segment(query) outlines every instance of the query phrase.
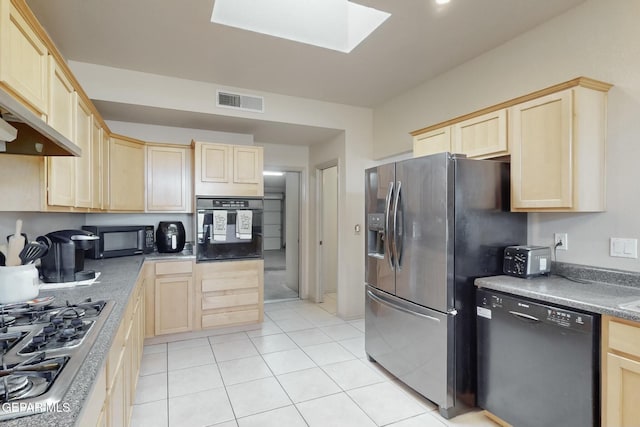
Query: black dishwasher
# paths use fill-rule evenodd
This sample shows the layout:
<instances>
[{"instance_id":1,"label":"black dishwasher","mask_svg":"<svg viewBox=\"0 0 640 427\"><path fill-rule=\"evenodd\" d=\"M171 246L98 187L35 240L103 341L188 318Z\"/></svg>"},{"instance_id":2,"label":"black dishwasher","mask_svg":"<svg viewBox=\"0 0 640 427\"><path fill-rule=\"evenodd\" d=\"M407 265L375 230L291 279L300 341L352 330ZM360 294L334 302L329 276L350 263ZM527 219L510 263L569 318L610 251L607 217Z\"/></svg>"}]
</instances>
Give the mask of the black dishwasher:
<instances>
[{"instance_id":1,"label":"black dishwasher","mask_svg":"<svg viewBox=\"0 0 640 427\"><path fill-rule=\"evenodd\" d=\"M478 405L516 427L574 426L579 427L600 426L599 325L599 315L533 301L525 298L495 291L480 289L476 293L477 315Z\"/></svg>"}]
</instances>

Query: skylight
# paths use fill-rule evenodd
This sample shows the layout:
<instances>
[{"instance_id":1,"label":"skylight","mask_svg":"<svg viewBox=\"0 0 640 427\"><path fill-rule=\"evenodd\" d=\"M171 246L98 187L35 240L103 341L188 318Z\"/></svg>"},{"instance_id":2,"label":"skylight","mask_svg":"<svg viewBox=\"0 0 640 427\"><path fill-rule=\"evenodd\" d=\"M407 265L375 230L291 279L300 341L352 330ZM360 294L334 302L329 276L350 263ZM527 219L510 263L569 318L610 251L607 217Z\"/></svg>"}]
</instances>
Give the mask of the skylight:
<instances>
[{"instance_id":1,"label":"skylight","mask_svg":"<svg viewBox=\"0 0 640 427\"><path fill-rule=\"evenodd\" d=\"M287 39L342 52L349 53L389 17L389 13L343 0L215 0L211 22Z\"/></svg>"}]
</instances>

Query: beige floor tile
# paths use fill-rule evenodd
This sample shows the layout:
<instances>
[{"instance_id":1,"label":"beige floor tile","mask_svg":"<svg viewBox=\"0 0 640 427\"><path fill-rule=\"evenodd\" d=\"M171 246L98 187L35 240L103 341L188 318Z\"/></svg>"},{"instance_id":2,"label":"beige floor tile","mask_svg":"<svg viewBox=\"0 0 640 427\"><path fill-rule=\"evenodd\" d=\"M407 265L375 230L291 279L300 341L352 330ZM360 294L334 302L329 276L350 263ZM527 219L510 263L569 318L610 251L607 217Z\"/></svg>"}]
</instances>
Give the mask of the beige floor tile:
<instances>
[{"instance_id":1,"label":"beige floor tile","mask_svg":"<svg viewBox=\"0 0 640 427\"><path fill-rule=\"evenodd\" d=\"M145 345L143 349L143 354L146 355L150 354L165 353L166 355L167 349L167 344L165 343L160 343L162 344Z\"/></svg>"},{"instance_id":2,"label":"beige floor tile","mask_svg":"<svg viewBox=\"0 0 640 427\"><path fill-rule=\"evenodd\" d=\"M249 338L245 337L244 339L214 344L213 349L216 360L220 362L242 358L256 356L259 354L255 346Z\"/></svg>"},{"instance_id":3,"label":"beige floor tile","mask_svg":"<svg viewBox=\"0 0 640 427\"><path fill-rule=\"evenodd\" d=\"M305 329L309 329L315 327L310 322L300 316L296 316L296 317L279 320L274 320L274 322L282 331L287 332L296 331Z\"/></svg>"},{"instance_id":4,"label":"beige floor tile","mask_svg":"<svg viewBox=\"0 0 640 427\"><path fill-rule=\"evenodd\" d=\"M268 321L270 322L265 322L257 329L251 331L247 331L247 335L250 337L265 336L282 333L282 331L274 322Z\"/></svg>"},{"instance_id":5,"label":"beige floor tile","mask_svg":"<svg viewBox=\"0 0 640 427\"><path fill-rule=\"evenodd\" d=\"M356 357L339 344L334 342L327 343L304 347L302 349L314 362L320 366L333 363L336 363L356 358Z\"/></svg>"},{"instance_id":6,"label":"beige floor tile","mask_svg":"<svg viewBox=\"0 0 640 427\"><path fill-rule=\"evenodd\" d=\"M276 377L293 402L296 403L341 392L342 390L326 373L319 368L312 368L281 375Z\"/></svg>"},{"instance_id":7,"label":"beige floor tile","mask_svg":"<svg viewBox=\"0 0 640 427\"><path fill-rule=\"evenodd\" d=\"M182 340L174 341L167 343L169 351L174 350L193 348L205 346L209 346L210 344L207 338L201 337L203 338L197 338Z\"/></svg>"},{"instance_id":8,"label":"beige floor tile","mask_svg":"<svg viewBox=\"0 0 640 427\"><path fill-rule=\"evenodd\" d=\"M280 334L271 335L256 337L252 337L251 339L255 346L258 350L260 354L270 353L298 348L295 342L293 342L286 334L282 333Z\"/></svg>"},{"instance_id":9,"label":"beige floor tile","mask_svg":"<svg viewBox=\"0 0 640 427\"><path fill-rule=\"evenodd\" d=\"M365 349L365 344L364 336L343 340L337 342L345 348L356 357L362 359L367 357Z\"/></svg>"},{"instance_id":10,"label":"beige floor tile","mask_svg":"<svg viewBox=\"0 0 640 427\"><path fill-rule=\"evenodd\" d=\"M363 319L356 319L358 320L353 320L348 322L349 324L353 326L357 329L364 333L365 331L365 320Z\"/></svg>"},{"instance_id":11,"label":"beige floor tile","mask_svg":"<svg viewBox=\"0 0 640 427\"><path fill-rule=\"evenodd\" d=\"M224 382L227 387L231 385L268 377L273 376L271 370L260 356L253 356L253 357L238 359L222 362L218 364Z\"/></svg>"},{"instance_id":12,"label":"beige floor tile","mask_svg":"<svg viewBox=\"0 0 640 427\"><path fill-rule=\"evenodd\" d=\"M289 406L257 414L243 418L238 419L238 423L239 427L306 427L307 425L304 420L295 407L294 405Z\"/></svg>"},{"instance_id":13,"label":"beige floor tile","mask_svg":"<svg viewBox=\"0 0 640 427\"><path fill-rule=\"evenodd\" d=\"M140 376L155 374L167 371L167 354L163 353L155 353L151 354L144 354L141 360Z\"/></svg>"},{"instance_id":14,"label":"beige floor tile","mask_svg":"<svg viewBox=\"0 0 640 427\"><path fill-rule=\"evenodd\" d=\"M409 418L395 423L389 424L388 427L446 427L446 424L439 420L430 413L426 413L418 416Z\"/></svg>"},{"instance_id":15,"label":"beige floor tile","mask_svg":"<svg viewBox=\"0 0 640 427\"><path fill-rule=\"evenodd\" d=\"M348 390L386 381L383 377L360 360L355 359L347 361L322 366L322 369L344 390Z\"/></svg>"},{"instance_id":16,"label":"beige floor tile","mask_svg":"<svg viewBox=\"0 0 640 427\"><path fill-rule=\"evenodd\" d=\"M390 382L384 382L351 390L346 393L358 404L358 406L379 425L384 425L419 415L426 412L425 408L408 395L404 393L394 384Z\"/></svg>"},{"instance_id":17,"label":"beige floor tile","mask_svg":"<svg viewBox=\"0 0 640 427\"><path fill-rule=\"evenodd\" d=\"M291 405L291 401L275 378L271 377L252 381L227 387L227 391L237 419L247 416Z\"/></svg>"},{"instance_id":18,"label":"beige floor tile","mask_svg":"<svg viewBox=\"0 0 640 427\"><path fill-rule=\"evenodd\" d=\"M374 427L377 425L344 393L340 393L296 404L296 406L309 426L312 427Z\"/></svg>"},{"instance_id":19,"label":"beige floor tile","mask_svg":"<svg viewBox=\"0 0 640 427\"><path fill-rule=\"evenodd\" d=\"M363 332L360 331L353 326L347 323L342 324L322 327L321 326L321 330L335 341L345 340L350 338L363 337Z\"/></svg>"},{"instance_id":20,"label":"beige floor tile","mask_svg":"<svg viewBox=\"0 0 640 427\"><path fill-rule=\"evenodd\" d=\"M316 366L314 362L300 349L293 349L284 351L266 354L262 356L263 358L275 375L279 375L300 370L311 368Z\"/></svg>"},{"instance_id":21,"label":"beige floor tile","mask_svg":"<svg viewBox=\"0 0 640 427\"><path fill-rule=\"evenodd\" d=\"M211 389L219 388L224 386L217 365L213 364L205 365L170 371L168 374L168 387L169 397L175 397L193 393Z\"/></svg>"},{"instance_id":22,"label":"beige floor tile","mask_svg":"<svg viewBox=\"0 0 640 427\"><path fill-rule=\"evenodd\" d=\"M213 344L217 344L222 343L239 340L244 340L248 338L247 332L243 332L229 333L231 334L216 335L209 337L209 341Z\"/></svg>"},{"instance_id":23,"label":"beige floor tile","mask_svg":"<svg viewBox=\"0 0 640 427\"><path fill-rule=\"evenodd\" d=\"M132 406L133 407L130 425L132 427L168 427L168 405L167 400L161 400L142 404Z\"/></svg>"},{"instance_id":24,"label":"beige floor tile","mask_svg":"<svg viewBox=\"0 0 640 427\"><path fill-rule=\"evenodd\" d=\"M139 404L147 403L152 401L163 400L167 400L167 375L166 371L161 373L148 375L139 377L136 392L134 403Z\"/></svg>"},{"instance_id":25,"label":"beige floor tile","mask_svg":"<svg viewBox=\"0 0 640 427\"><path fill-rule=\"evenodd\" d=\"M222 388L209 390L177 397L169 399L169 427L192 427L209 426L219 423L233 420L234 416L226 391Z\"/></svg>"},{"instance_id":26,"label":"beige floor tile","mask_svg":"<svg viewBox=\"0 0 640 427\"><path fill-rule=\"evenodd\" d=\"M177 349L169 349L168 354L168 369L169 371L210 364L214 364L215 360L210 345L197 347Z\"/></svg>"},{"instance_id":27,"label":"beige floor tile","mask_svg":"<svg viewBox=\"0 0 640 427\"><path fill-rule=\"evenodd\" d=\"M325 343L333 341L332 339L318 328L312 328L314 329L309 329L291 332L287 334L298 346L303 347Z\"/></svg>"}]
</instances>

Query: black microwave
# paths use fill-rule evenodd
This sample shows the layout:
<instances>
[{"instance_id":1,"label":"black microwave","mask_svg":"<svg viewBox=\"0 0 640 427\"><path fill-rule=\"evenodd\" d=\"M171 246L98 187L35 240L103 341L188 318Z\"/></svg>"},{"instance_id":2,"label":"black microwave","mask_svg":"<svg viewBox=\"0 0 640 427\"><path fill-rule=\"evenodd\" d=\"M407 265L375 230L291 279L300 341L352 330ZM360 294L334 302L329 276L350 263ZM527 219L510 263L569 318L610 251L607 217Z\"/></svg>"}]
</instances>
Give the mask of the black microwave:
<instances>
[{"instance_id":1,"label":"black microwave","mask_svg":"<svg viewBox=\"0 0 640 427\"><path fill-rule=\"evenodd\" d=\"M87 225L82 227L83 230L89 231L100 237L99 240L87 252L86 257L93 259L98 259L152 253L154 249L154 226L150 225L136 226L95 226Z\"/></svg>"}]
</instances>

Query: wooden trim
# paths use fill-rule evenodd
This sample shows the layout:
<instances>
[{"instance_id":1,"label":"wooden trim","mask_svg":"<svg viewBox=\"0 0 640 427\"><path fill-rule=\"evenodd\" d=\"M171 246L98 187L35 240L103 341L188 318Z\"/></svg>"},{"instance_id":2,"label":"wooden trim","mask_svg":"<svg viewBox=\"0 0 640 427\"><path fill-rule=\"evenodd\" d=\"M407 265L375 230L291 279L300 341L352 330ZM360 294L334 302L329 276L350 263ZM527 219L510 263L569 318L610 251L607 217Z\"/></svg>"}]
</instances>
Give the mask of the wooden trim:
<instances>
[{"instance_id":1,"label":"wooden trim","mask_svg":"<svg viewBox=\"0 0 640 427\"><path fill-rule=\"evenodd\" d=\"M490 419L490 420L503 427L512 427L512 425L503 420L497 416L486 410L484 410L480 413L486 417Z\"/></svg>"},{"instance_id":2,"label":"wooden trim","mask_svg":"<svg viewBox=\"0 0 640 427\"><path fill-rule=\"evenodd\" d=\"M495 105L442 122L410 132L410 135L415 136L443 127L448 126L505 108L508 108L521 103L526 102L564 90L578 86L584 87L604 92L606 92L614 85L585 77L577 77L577 78L524 95Z\"/></svg>"}]
</instances>

